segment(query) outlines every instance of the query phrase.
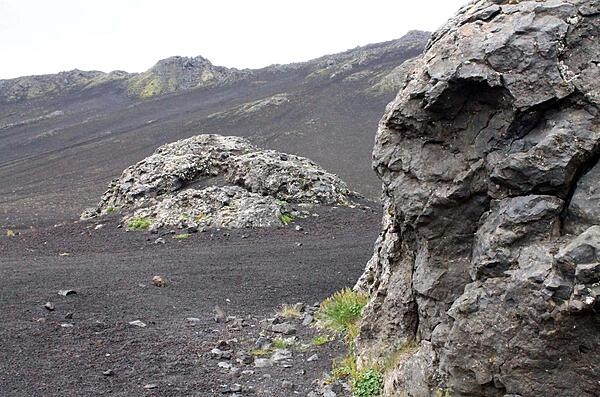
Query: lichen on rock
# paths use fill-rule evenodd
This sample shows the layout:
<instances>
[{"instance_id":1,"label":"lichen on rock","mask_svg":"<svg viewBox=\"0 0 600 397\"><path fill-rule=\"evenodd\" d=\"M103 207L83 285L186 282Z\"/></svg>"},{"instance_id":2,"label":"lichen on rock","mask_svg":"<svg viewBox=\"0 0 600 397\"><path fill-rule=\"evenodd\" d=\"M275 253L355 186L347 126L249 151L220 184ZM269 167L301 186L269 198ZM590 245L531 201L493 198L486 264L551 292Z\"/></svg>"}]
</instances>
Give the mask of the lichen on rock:
<instances>
[{"instance_id":1,"label":"lichen on rock","mask_svg":"<svg viewBox=\"0 0 600 397\"><path fill-rule=\"evenodd\" d=\"M247 140L239 137L203 134L161 146L150 156L124 170L120 178L113 181L102 197L97 207L81 214L83 219L110 213L117 209L123 210L125 223L131 219L151 219L150 229L169 227L200 229L221 228L266 227L286 224L288 218L302 215L302 210L292 209L292 205L338 204L347 206L355 195L341 179L323 169L307 158L275 151L259 149Z\"/></svg>"},{"instance_id":2,"label":"lichen on rock","mask_svg":"<svg viewBox=\"0 0 600 397\"><path fill-rule=\"evenodd\" d=\"M395 100L389 105L378 129L374 151L374 168L383 182L384 222L374 253L356 287L371 294L356 343L359 361L384 359L392 348L412 340L419 345L415 353L395 364L387 374L385 393L403 396L434 396L447 393L453 396L531 396L537 395L600 396L600 351L600 262L595 252L600 243L598 211L595 207L600 153L600 82L597 78L600 55L600 10L593 0L504 1L478 0L466 6L432 37L423 55L413 62Z\"/></svg>"}]
</instances>

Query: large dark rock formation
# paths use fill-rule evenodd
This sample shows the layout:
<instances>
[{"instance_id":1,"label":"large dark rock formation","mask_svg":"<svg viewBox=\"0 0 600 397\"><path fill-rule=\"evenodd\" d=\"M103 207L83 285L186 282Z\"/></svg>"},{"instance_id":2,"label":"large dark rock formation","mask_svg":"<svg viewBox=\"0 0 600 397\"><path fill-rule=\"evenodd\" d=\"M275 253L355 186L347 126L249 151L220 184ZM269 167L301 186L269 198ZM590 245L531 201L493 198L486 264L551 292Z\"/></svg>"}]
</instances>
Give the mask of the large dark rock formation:
<instances>
[{"instance_id":1,"label":"large dark rock formation","mask_svg":"<svg viewBox=\"0 0 600 397\"><path fill-rule=\"evenodd\" d=\"M374 151L374 166L384 185L385 217L375 253L357 287L371 292L357 344L359 356L363 363L403 349L412 353L400 355L386 376L386 393L407 396L529 396L600 396L600 213L598 206L600 139L600 3L592 0L506 1L479 0L467 6L433 36L424 53L407 72L403 86L380 123ZM405 349L416 342L417 349Z\"/></svg>"}]
</instances>

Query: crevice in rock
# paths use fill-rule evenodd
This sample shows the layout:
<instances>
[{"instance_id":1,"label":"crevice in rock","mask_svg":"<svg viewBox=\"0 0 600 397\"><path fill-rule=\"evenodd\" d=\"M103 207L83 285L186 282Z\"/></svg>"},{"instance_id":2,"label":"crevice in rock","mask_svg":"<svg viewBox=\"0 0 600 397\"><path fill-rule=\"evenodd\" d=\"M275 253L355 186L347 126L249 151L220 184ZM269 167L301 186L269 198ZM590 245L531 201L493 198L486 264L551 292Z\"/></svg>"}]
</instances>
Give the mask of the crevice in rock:
<instances>
[{"instance_id":1,"label":"crevice in rock","mask_svg":"<svg viewBox=\"0 0 600 397\"><path fill-rule=\"evenodd\" d=\"M569 208L573 197L577 189L580 179L590 171L600 160L600 142L598 142L589 156L577 170L572 180L567 193L564 199L564 205L560 215L559 214L560 226L560 234L564 236L565 232L564 227Z\"/></svg>"}]
</instances>

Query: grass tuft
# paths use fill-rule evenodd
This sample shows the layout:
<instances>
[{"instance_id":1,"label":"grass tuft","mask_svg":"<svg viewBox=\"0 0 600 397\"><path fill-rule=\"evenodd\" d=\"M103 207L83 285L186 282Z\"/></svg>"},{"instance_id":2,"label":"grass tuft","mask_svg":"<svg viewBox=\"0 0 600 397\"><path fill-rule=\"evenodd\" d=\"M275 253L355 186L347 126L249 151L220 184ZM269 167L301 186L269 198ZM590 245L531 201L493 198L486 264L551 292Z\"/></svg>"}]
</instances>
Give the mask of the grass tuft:
<instances>
[{"instance_id":1,"label":"grass tuft","mask_svg":"<svg viewBox=\"0 0 600 397\"><path fill-rule=\"evenodd\" d=\"M291 305L285 304L281 306L280 307L276 313L276 316L281 318L290 319L297 319L301 317L301 313L299 309L296 305Z\"/></svg>"},{"instance_id":2,"label":"grass tuft","mask_svg":"<svg viewBox=\"0 0 600 397\"><path fill-rule=\"evenodd\" d=\"M273 340L271 344L271 347L275 349L285 349L291 346L292 344L286 340L282 338L277 338Z\"/></svg>"},{"instance_id":3,"label":"grass tuft","mask_svg":"<svg viewBox=\"0 0 600 397\"><path fill-rule=\"evenodd\" d=\"M335 333L344 335L349 341L357 337L358 327L357 323L361 316L362 310L368 301L367 295L347 288L335 293L321 303L319 308L316 313L317 326Z\"/></svg>"},{"instance_id":4,"label":"grass tuft","mask_svg":"<svg viewBox=\"0 0 600 397\"><path fill-rule=\"evenodd\" d=\"M13 230L9 229L7 229L6 232L6 236L9 237L15 237L16 235L16 234Z\"/></svg>"},{"instance_id":5,"label":"grass tuft","mask_svg":"<svg viewBox=\"0 0 600 397\"><path fill-rule=\"evenodd\" d=\"M128 223L127 228L130 230L147 230L153 222L148 218L144 217L136 217L131 219Z\"/></svg>"},{"instance_id":6,"label":"grass tuft","mask_svg":"<svg viewBox=\"0 0 600 397\"><path fill-rule=\"evenodd\" d=\"M180 233L182 234L177 234L173 236L173 239L179 240L183 240L187 239L192 235L188 233Z\"/></svg>"},{"instance_id":7,"label":"grass tuft","mask_svg":"<svg viewBox=\"0 0 600 397\"><path fill-rule=\"evenodd\" d=\"M289 225L294 219L294 217L287 213L282 213L279 217L280 220L283 225Z\"/></svg>"}]
</instances>

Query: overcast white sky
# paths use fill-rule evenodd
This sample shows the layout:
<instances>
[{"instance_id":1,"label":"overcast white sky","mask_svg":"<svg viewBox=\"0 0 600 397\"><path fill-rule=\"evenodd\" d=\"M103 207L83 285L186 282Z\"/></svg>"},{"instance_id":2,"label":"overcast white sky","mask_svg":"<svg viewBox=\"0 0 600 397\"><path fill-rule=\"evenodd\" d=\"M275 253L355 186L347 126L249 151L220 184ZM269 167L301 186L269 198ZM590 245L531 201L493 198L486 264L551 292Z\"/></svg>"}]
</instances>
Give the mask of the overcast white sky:
<instances>
[{"instance_id":1,"label":"overcast white sky","mask_svg":"<svg viewBox=\"0 0 600 397\"><path fill-rule=\"evenodd\" d=\"M150 0L0 0L0 79L35 74L52 73L72 69L139 72L147 69L160 59L175 55L190 56L202 55L218 65L241 68L255 68L277 63L285 63L308 60L323 55L342 51L356 46L399 38L410 29L435 30L469 0L365 0L361 1L341 0L307 0L297 1L275 0L213 0L209 1L177 0L162 1Z\"/></svg>"}]
</instances>

